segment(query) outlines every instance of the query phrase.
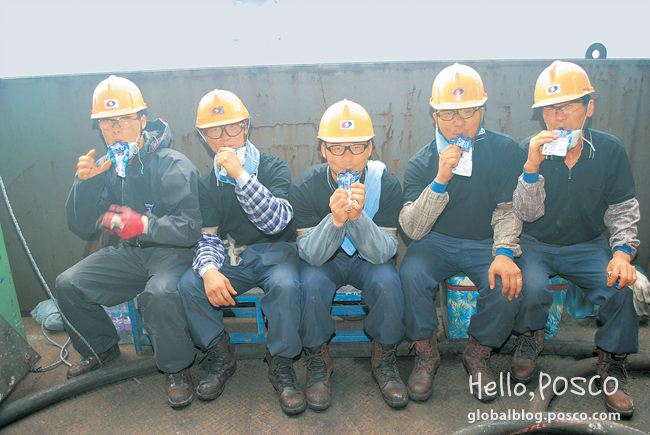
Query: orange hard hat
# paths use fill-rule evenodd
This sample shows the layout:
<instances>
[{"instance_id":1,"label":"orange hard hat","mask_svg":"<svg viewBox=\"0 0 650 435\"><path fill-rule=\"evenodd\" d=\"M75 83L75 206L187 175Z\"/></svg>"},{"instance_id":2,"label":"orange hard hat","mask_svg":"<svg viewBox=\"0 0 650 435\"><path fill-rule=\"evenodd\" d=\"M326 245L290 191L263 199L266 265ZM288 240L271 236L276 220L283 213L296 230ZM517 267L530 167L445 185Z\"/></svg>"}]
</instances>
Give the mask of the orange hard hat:
<instances>
[{"instance_id":1,"label":"orange hard hat","mask_svg":"<svg viewBox=\"0 0 650 435\"><path fill-rule=\"evenodd\" d=\"M240 99L232 92L225 90L215 89L204 96L201 100L198 107L196 125L197 128L206 128L235 123L250 118L250 115Z\"/></svg>"},{"instance_id":2,"label":"orange hard hat","mask_svg":"<svg viewBox=\"0 0 650 435\"><path fill-rule=\"evenodd\" d=\"M373 138L375 135L371 119L366 110L359 104L349 100L345 99L330 106L325 112L322 117L317 137L326 142L330 142L339 143L344 142L367 141Z\"/></svg>"},{"instance_id":3,"label":"orange hard hat","mask_svg":"<svg viewBox=\"0 0 650 435\"><path fill-rule=\"evenodd\" d=\"M541 73L537 80L535 89L533 109L534 108L558 104L578 99L585 95L593 93L594 90L586 73L581 67L571 62L559 61L555 61Z\"/></svg>"},{"instance_id":4,"label":"orange hard hat","mask_svg":"<svg viewBox=\"0 0 650 435\"><path fill-rule=\"evenodd\" d=\"M147 106L138 87L128 79L112 75L99 83L94 91L92 105L91 119L96 119L126 115L138 112L148 107Z\"/></svg>"},{"instance_id":5,"label":"orange hard hat","mask_svg":"<svg viewBox=\"0 0 650 435\"><path fill-rule=\"evenodd\" d=\"M433 83L432 94L430 101L431 106L436 110L452 110L482 106L488 98L486 91L485 93L483 82L479 74L471 67L457 63L443 69L436 77Z\"/></svg>"}]
</instances>

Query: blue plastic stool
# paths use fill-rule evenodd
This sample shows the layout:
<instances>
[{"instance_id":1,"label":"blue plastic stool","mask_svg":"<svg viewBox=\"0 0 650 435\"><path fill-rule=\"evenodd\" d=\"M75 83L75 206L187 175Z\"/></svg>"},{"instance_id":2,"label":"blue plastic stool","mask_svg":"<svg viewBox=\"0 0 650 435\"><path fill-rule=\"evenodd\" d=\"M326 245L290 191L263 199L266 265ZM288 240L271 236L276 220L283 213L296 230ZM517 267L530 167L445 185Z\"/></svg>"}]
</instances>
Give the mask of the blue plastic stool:
<instances>
[{"instance_id":1,"label":"blue plastic stool","mask_svg":"<svg viewBox=\"0 0 650 435\"><path fill-rule=\"evenodd\" d=\"M348 285L338 289L334 297L331 314L340 316L351 315L365 315L367 307L362 302L362 292L354 287ZM357 342L370 341L363 330L355 330L351 331L337 331L331 342Z\"/></svg>"},{"instance_id":2,"label":"blue plastic stool","mask_svg":"<svg viewBox=\"0 0 650 435\"><path fill-rule=\"evenodd\" d=\"M145 349L145 345L151 346L151 343L145 329L144 329L141 316L137 306L137 302L135 298L129 302L129 314L131 321L134 343L136 349L136 353L140 354L144 353Z\"/></svg>"},{"instance_id":3,"label":"blue plastic stool","mask_svg":"<svg viewBox=\"0 0 650 435\"><path fill-rule=\"evenodd\" d=\"M256 287L247 292L235 297L237 303L253 304L253 306L243 306L223 307L224 313L229 313L236 317L256 317L256 332L236 332L230 333L231 343L264 343L266 339L265 323L261 307L261 300L264 295L262 288ZM331 314L340 316L353 315L365 315L367 307L362 303L362 292L351 286L344 286L337 291L333 300ZM135 347L138 354L144 353L146 344L150 347L151 343L143 326L141 316L137 308L137 302L134 298L129 304L129 312L131 319ZM363 330L355 331L337 331L331 342L354 342L369 341Z\"/></svg>"},{"instance_id":4,"label":"blue plastic stool","mask_svg":"<svg viewBox=\"0 0 650 435\"><path fill-rule=\"evenodd\" d=\"M478 293L478 289L465 274L459 273L439 283L440 307L442 311L443 325L448 339L469 338L468 329L471 317L476 313L476 300ZM549 315L545 331L545 339L552 339L556 336L565 302L566 293L570 283L559 276L549 278L549 289L554 291L554 298L549 310Z\"/></svg>"}]
</instances>

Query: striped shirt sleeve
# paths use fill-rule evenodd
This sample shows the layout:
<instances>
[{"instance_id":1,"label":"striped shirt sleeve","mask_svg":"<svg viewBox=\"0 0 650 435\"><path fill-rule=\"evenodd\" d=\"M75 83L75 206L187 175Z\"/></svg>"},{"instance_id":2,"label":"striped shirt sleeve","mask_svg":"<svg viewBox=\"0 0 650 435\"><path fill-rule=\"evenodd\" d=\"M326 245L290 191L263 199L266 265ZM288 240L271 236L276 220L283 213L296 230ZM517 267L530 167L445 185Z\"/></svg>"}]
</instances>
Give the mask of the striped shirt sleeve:
<instances>
[{"instance_id":1,"label":"striped shirt sleeve","mask_svg":"<svg viewBox=\"0 0 650 435\"><path fill-rule=\"evenodd\" d=\"M215 269L220 270L223 264L225 253L224 245L220 238L215 234L207 232L202 232L199 238L195 256L193 261L192 268L197 276L202 277L207 270L215 268Z\"/></svg>"},{"instance_id":2,"label":"striped shirt sleeve","mask_svg":"<svg viewBox=\"0 0 650 435\"><path fill-rule=\"evenodd\" d=\"M287 200L275 197L257 178L255 175L251 175L246 183L240 187L239 182L235 188L235 192L239 202L251 222L259 229L266 234L269 235L280 233L289 223L293 217L293 209Z\"/></svg>"}]
</instances>

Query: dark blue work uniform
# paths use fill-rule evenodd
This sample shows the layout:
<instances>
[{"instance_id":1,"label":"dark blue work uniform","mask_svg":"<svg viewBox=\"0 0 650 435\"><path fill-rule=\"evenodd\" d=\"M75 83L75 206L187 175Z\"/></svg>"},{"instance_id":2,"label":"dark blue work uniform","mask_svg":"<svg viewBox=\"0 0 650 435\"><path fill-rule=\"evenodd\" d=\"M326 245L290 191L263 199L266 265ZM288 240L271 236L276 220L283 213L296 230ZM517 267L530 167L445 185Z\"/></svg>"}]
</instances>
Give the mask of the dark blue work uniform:
<instances>
[{"instance_id":1,"label":"dark blue work uniform","mask_svg":"<svg viewBox=\"0 0 650 435\"><path fill-rule=\"evenodd\" d=\"M227 278L237 293L241 294L258 285L265 293L261 300L261 308L268 322L267 346L271 354L291 358L299 354L302 348L298 332L300 317L300 297L299 270L294 229L290 222L279 234L268 235L256 227L248 218L237 198L234 185L219 183L212 169L201 178L199 185L200 203L204 229L218 227L219 237L225 241L227 233L234 239L237 246L246 245L246 250L240 254L242 261L237 265L231 265L227 256L220 271ZM223 312L221 308L212 306L207 298L202 280L190 268L182 277L179 283L179 290L186 312L192 338L201 349L209 349L218 343L224 334ZM288 199L291 176L288 164L279 158L261 153L257 175L258 181L277 198Z\"/></svg>"},{"instance_id":2,"label":"dark blue work uniform","mask_svg":"<svg viewBox=\"0 0 650 435\"><path fill-rule=\"evenodd\" d=\"M522 154L516 141L511 137L489 130L475 137L473 147L473 164L472 173L469 177L454 175L448 183L446 190L449 194L449 201L429 233L422 238L411 242L400 268L400 275L405 298L404 324L407 338L414 341L426 339L439 325L434 301L434 296L438 283L460 272L464 272L478 288L477 311L471 318L469 332L483 346L500 347L510 335L519 306L518 300L509 301L502 294L501 278L497 276L495 289L489 289L488 270L494 259L492 252L493 242L492 215L499 204L510 202L523 164ZM404 203L416 201L424 189L428 189L438 172L439 157L435 139L409 160L404 177Z\"/></svg>"},{"instance_id":3,"label":"dark blue work uniform","mask_svg":"<svg viewBox=\"0 0 650 435\"><path fill-rule=\"evenodd\" d=\"M373 264L359 257L358 252L349 255L340 247L333 256L321 266L314 266L300 258L301 280L303 295L303 314L300 328L300 332L304 347L316 347L330 340L335 333L335 324L330 313L333 299L338 288L349 284L362 291L363 302L368 306L369 312L364 322L364 330L377 343L389 345L397 343L403 338L404 330L402 323L403 309L403 297L399 278L395 264L395 257L382 264ZM315 227L330 213L329 199L338 186L332 176L328 164L320 164L306 169L292 184L290 192L290 201L294 210L294 223L297 231L306 230ZM381 179L381 193L379 201L379 208L372 220L379 228L396 229L402 201L402 191L398 180L385 170ZM365 170L360 180L364 184Z\"/></svg>"},{"instance_id":4,"label":"dark blue work uniform","mask_svg":"<svg viewBox=\"0 0 650 435\"><path fill-rule=\"evenodd\" d=\"M585 128L584 136L594 147L583 141L583 148L578 161L570 170L561 157L546 158L540 165L539 172L544 178L546 197L544 204L545 214L534 222L524 222L521 240L522 255L517 261L522 271L524 288L530 290L517 319L517 328L523 330L533 330L545 327L549 305L554 295L548 289L548 277L558 274L583 289L594 304L599 305L599 317L603 325L597 332L595 338L596 345L605 351L617 354L634 353L638 351L639 319L633 307L633 292L627 287L620 289L607 286L606 269L612 258L611 250L602 234L606 229L604 221L605 212L609 206L623 203L635 198L635 185L629 161L625 149L617 138L609 134ZM521 143L527 154L531 137Z\"/></svg>"}]
</instances>

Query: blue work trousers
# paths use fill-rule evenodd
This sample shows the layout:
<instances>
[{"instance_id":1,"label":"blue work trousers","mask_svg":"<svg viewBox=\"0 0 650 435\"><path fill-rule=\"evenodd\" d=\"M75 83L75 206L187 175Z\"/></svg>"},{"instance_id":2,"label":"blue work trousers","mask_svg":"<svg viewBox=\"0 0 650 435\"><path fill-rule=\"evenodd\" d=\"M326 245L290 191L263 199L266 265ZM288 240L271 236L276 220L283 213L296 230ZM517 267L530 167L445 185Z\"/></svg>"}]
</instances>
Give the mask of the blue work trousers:
<instances>
[{"instance_id":1,"label":"blue work trousers","mask_svg":"<svg viewBox=\"0 0 650 435\"><path fill-rule=\"evenodd\" d=\"M600 305L598 315L603 325L595 334L595 344L605 351L617 354L638 353L639 318L635 311L633 303L633 292L627 287L620 289L607 286L606 269L612 258L611 250L602 236L590 241L567 246L550 245L541 242L529 235L522 233L520 240L523 255L516 261L523 273L523 286L526 291L526 296L521 302L521 309L516 319L515 328L518 332L540 329L545 327L548 315L548 307L553 299L553 292L548 287L549 276L559 275L583 289L593 304Z\"/></svg>"},{"instance_id":2,"label":"blue work trousers","mask_svg":"<svg viewBox=\"0 0 650 435\"><path fill-rule=\"evenodd\" d=\"M382 264L373 264L361 258L355 252L351 257L341 249L322 266L313 266L301 259L300 264L300 278L303 291L303 307L300 328L300 335L305 347L317 347L330 340L335 335L335 323L331 315L331 307L336 291L341 287L349 284L362 291L362 302L370 309L364 321L364 330L373 340L381 344L391 345L400 342L404 333L403 320L404 299L394 258Z\"/></svg>"},{"instance_id":3,"label":"blue work trousers","mask_svg":"<svg viewBox=\"0 0 650 435\"><path fill-rule=\"evenodd\" d=\"M495 288L491 290L489 286L488 271L493 261L492 251L493 239L481 241L455 238L434 232L430 232L421 239L411 242L399 269L405 300L404 324L406 329L406 337L415 341L426 339L439 325L434 300L434 296L440 282L462 271L478 287L477 312L470 318L469 333L482 345L497 348L502 346L512 333L515 317L519 309L519 300L508 301L507 297L501 295L502 288L501 277L497 275Z\"/></svg>"},{"instance_id":4,"label":"blue work trousers","mask_svg":"<svg viewBox=\"0 0 650 435\"><path fill-rule=\"evenodd\" d=\"M291 358L297 356L302 350L298 329L300 321L301 297L298 258L295 243L283 242L252 244L241 254L242 261L236 266L231 266L227 257L220 271L228 279L238 295L244 293L257 286L261 287L265 294L261 300L261 307L268 323L267 346L271 354ZM189 268L182 277L179 283L179 292L185 309L192 338L197 346L204 350L211 348L219 342L224 334L223 309L211 305L205 293L202 279Z\"/></svg>"}]
</instances>

